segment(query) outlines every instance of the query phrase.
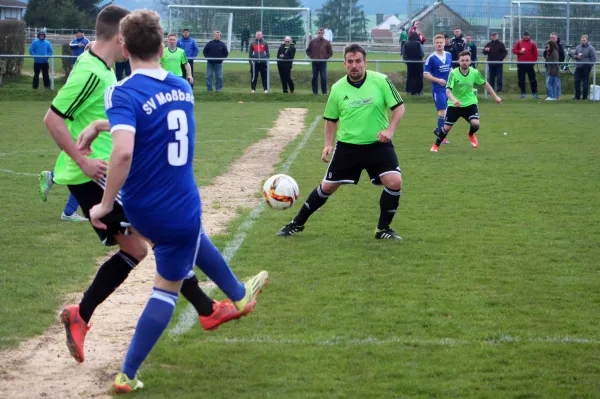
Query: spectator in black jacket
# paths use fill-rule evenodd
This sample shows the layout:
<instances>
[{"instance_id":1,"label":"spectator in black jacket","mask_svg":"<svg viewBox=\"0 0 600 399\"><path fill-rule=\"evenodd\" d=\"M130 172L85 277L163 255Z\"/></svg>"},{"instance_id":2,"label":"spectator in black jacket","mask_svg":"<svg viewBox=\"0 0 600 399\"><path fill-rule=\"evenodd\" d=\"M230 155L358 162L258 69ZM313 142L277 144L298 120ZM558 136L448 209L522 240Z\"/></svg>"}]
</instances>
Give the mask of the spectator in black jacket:
<instances>
[{"instance_id":1,"label":"spectator in black jacket","mask_svg":"<svg viewBox=\"0 0 600 399\"><path fill-rule=\"evenodd\" d=\"M471 65L473 68L477 68L477 62L476 64L477 58L477 48L476 44L472 41L472 36L468 35L467 37L466 35L466 41L467 45L466 50L468 50L471 54Z\"/></svg>"},{"instance_id":2,"label":"spectator in black jacket","mask_svg":"<svg viewBox=\"0 0 600 399\"><path fill-rule=\"evenodd\" d=\"M258 31L255 35L255 40L250 45L249 54L251 69L251 93L254 93L257 85L258 74L260 73L263 87L265 94L268 94L267 79L267 63L270 56L268 45L266 41L263 38L262 32Z\"/></svg>"},{"instance_id":3,"label":"spectator in black jacket","mask_svg":"<svg viewBox=\"0 0 600 399\"><path fill-rule=\"evenodd\" d=\"M557 43L558 48L559 62L564 62L565 58L564 48L560 42L560 38L558 37L556 32L552 32L550 35L549 39ZM543 53L543 57L547 60L547 55L548 51L546 48Z\"/></svg>"},{"instance_id":4,"label":"spectator in black jacket","mask_svg":"<svg viewBox=\"0 0 600 399\"><path fill-rule=\"evenodd\" d=\"M241 52L248 51L249 42L250 34L249 26L247 23L241 33ZM244 43L245 45L245 51L244 48Z\"/></svg>"},{"instance_id":5,"label":"spectator in black jacket","mask_svg":"<svg viewBox=\"0 0 600 399\"><path fill-rule=\"evenodd\" d=\"M220 31L215 31L213 35L213 40L208 42L203 49L203 54L205 58L227 58L229 53L226 45L220 39L221 35ZM223 60L207 60L206 83L207 89L210 93L212 91L213 73L216 78L216 91L221 92L223 84L223 66L222 64Z\"/></svg>"},{"instance_id":6,"label":"spectator in black jacket","mask_svg":"<svg viewBox=\"0 0 600 399\"><path fill-rule=\"evenodd\" d=\"M423 84L423 64L422 60L424 56L424 50L420 40L419 34L415 32L412 32L409 37L409 41L404 45L403 59L407 61L421 61L419 62L413 62L407 63L406 92L415 95L422 96Z\"/></svg>"},{"instance_id":7,"label":"spectator in black jacket","mask_svg":"<svg viewBox=\"0 0 600 399\"><path fill-rule=\"evenodd\" d=\"M508 53L504 43L498 40L498 32L492 32L491 37L491 41L484 45L483 54L488 56L488 61L503 61L506 57ZM488 64L489 72L488 82L498 95L502 92L503 74L503 64Z\"/></svg>"},{"instance_id":8,"label":"spectator in black jacket","mask_svg":"<svg viewBox=\"0 0 600 399\"><path fill-rule=\"evenodd\" d=\"M466 40L462 34L461 29L457 27L454 29L454 33L455 37L451 39L452 56L453 64L453 68L458 68L458 55L463 51L468 50L467 44Z\"/></svg>"},{"instance_id":9,"label":"spectator in black jacket","mask_svg":"<svg viewBox=\"0 0 600 399\"><path fill-rule=\"evenodd\" d=\"M279 47L277 55L277 65L283 89L283 93L288 93L288 86L291 94L295 93L294 92L294 84L291 78L292 61L295 57L296 49L292 42L292 38L288 36L284 38L284 43Z\"/></svg>"},{"instance_id":10,"label":"spectator in black jacket","mask_svg":"<svg viewBox=\"0 0 600 399\"><path fill-rule=\"evenodd\" d=\"M449 53L452 54L452 50L450 38L448 34L445 34L444 36L445 40L444 51Z\"/></svg>"}]
</instances>

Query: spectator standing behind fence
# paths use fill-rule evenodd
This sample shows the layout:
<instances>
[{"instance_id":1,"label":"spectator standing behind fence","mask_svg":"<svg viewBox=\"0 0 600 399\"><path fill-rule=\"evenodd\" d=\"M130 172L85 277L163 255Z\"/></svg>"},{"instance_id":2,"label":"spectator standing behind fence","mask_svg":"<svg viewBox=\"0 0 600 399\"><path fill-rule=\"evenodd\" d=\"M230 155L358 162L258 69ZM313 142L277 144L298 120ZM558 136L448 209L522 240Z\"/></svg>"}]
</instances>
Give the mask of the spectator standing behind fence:
<instances>
[{"instance_id":1,"label":"spectator standing behind fence","mask_svg":"<svg viewBox=\"0 0 600 399\"><path fill-rule=\"evenodd\" d=\"M560 94L560 74L559 65L554 63L559 62L559 49L557 43L553 40L549 40L545 49L544 54L547 61L552 64L546 64L546 69L547 75L546 80L547 96L546 100L553 101L557 100Z\"/></svg>"},{"instance_id":2,"label":"spectator standing behind fence","mask_svg":"<svg viewBox=\"0 0 600 399\"><path fill-rule=\"evenodd\" d=\"M477 58L477 48L476 44L472 41L472 36L468 35L467 37L466 35L466 46L468 46L464 49L467 50L471 53L471 58L472 64L471 62L471 67L477 69L477 62L476 64Z\"/></svg>"},{"instance_id":3,"label":"spectator standing behind fence","mask_svg":"<svg viewBox=\"0 0 600 399\"><path fill-rule=\"evenodd\" d=\"M498 32L491 32L491 41L486 44L483 50L483 54L488 56L488 62L497 62L504 61L508 53L505 44L501 41L498 40ZM491 86L496 92L498 94L502 93L503 83L503 64L488 64L489 75L488 80Z\"/></svg>"},{"instance_id":4,"label":"spectator standing behind fence","mask_svg":"<svg viewBox=\"0 0 600 399\"><path fill-rule=\"evenodd\" d=\"M453 68L458 68L458 55L463 51L468 50L467 42L462 34L461 29L458 27L454 29L454 35L456 36L451 39L451 47L452 51L451 52L453 59Z\"/></svg>"},{"instance_id":5,"label":"spectator standing behind fence","mask_svg":"<svg viewBox=\"0 0 600 399\"><path fill-rule=\"evenodd\" d=\"M423 84L423 62L409 62L407 65L406 92L412 95L422 96ZM410 34L409 39L404 48L403 59L407 61L422 61L424 55L424 51L419 34L415 31Z\"/></svg>"},{"instance_id":6,"label":"spectator standing behind fence","mask_svg":"<svg viewBox=\"0 0 600 399\"><path fill-rule=\"evenodd\" d=\"M401 31L399 38L399 39L401 46L401 51L400 53L402 54L405 45L408 39L408 35L405 28L402 28Z\"/></svg>"},{"instance_id":7,"label":"spectator standing behind fence","mask_svg":"<svg viewBox=\"0 0 600 399\"><path fill-rule=\"evenodd\" d=\"M558 47L559 62L564 62L565 58L564 48L560 42L560 38L558 37L556 32L552 32L549 37L549 40L552 40L556 42ZM548 51L547 46L543 53L543 57L547 60L547 53Z\"/></svg>"},{"instance_id":8,"label":"spectator standing behind fence","mask_svg":"<svg viewBox=\"0 0 600 399\"><path fill-rule=\"evenodd\" d=\"M324 38L330 42L330 43L333 42L333 33L330 27L331 26L327 26L324 30Z\"/></svg>"},{"instance_id":9,"label":"spectator standing behind fence","mask_svg":"<svg viewBox=\"0 0 600 399\"><path fill-rule=\"evenodd\" d=\"M189 29L184 29L182 34L182 38L177 41L177 47L183 49L186 55L192 76L194 75L194 62L193 58L195 58L198 56L199 50L198 46L196 42L190 35ZM185 66L182 66L183 77L187 79L187 74Z\"/></svg>"},{"instance_id":10,"label":"spectator standing behind fence","mask_svg":"<svg viewBox=\"0 0 600 399\"><path fill-rule=\"evenodd\" d=\"M589 40L587 35L583 35L581 38L581 44L576 47L574 54L577 63L574 75L575 91L575 95L574 100L580 100L581 90L581 85L583 82L583 100L587 100L589 87L589 76L592 68L592 64L582 64L591 62L595 63L597 60L594 47L589 44Z\"/></svg>"},{"instance_id":11,"label":"spectator standing behind fence","mask_svg":"<svg viewBox=\"0 0 600 399\"><path fill-rule=\"evenodd\" d=\"M521 91L521 97L522 99L526 98L525 75L528 77L530 84L532 95L535 99L539 99L535 70L534 72L534 64L521 64L521 62L535 62L538 60L539 54L535 41L531 40L530 34L528 31L524 31L521 39L516 42L512 50L513 54L517 55L517 60L519 63L517 67L518 80L518 84Z\"/></svg>"},{"instance_id":12,"label":"spectator standing behind fence","mask_svg":"<svg viewBox=\"0 0 600 399\"><path fill-rule=\"evenodd\" d=\"M53 56L53 50L52 46L48 40L46 40L46 32L40 32L37 39L32 42L28 54L39 57L34 57L34 72L32 85L33 89L38 89L39 85L39 74L42 73L44 87L48 89L50 88L49 70L49 58L40 56Z\"/></svg>"},{"instance_id":13,"label":"spectator standing behind fence","mask_svg":"<svg viewBox=\"0 0 600 399\"><path fill-rule=\"evenodd\" d=\"M445 34L444 37L445 43L444 47L444 51L450 53L452 56L452 49L449 35Z\"/></svg>"},{"instance_id":14,"label":"spectator standing behind fence","mask_svg":"<svg viewBox=\"0 0 600 399\"><path fill-rule=\"evenodd\" d=\"M80 28L76 33L76 38L70 42L70 47L72 54L75 58L72 58L72 62L74 65L77 59L85 50L85 48L90 41L84 36L83 32Z\"/></svg>"},{"instance_id":15,"label":"spectator standing behind fence","mask_svg":"<svg viewBox=\"0 0 600 399\"><path fill-rule=\"evenodd\" d=\"M241 42L241 51L244 52L248 52L250 33L249 26L247 23L240 34Z\"/></svg>"},{"instance_id":16,"label":"spectator standing behind fence","mask_svg":"<svg viewBox=\"0 0 600 399\"><path fill-rule=\"evenodd\" d=\"M258 31L255 35L255 40L249 45L249 54L251 70L251 93L255 93L259 72L260 74L265 95L268 93L267 80L267 63L270 57L269 49L267 43L263 38L262 32Z\"/></svg>"},{"instance_id":17,"label":"spectator standing behind fence","mask_svg":"<svg viewBox=\"0 0 600 399\"><path fill-rule=\"evenodd\" d=\"M292 43L291 37L287 36L284 40L284 44L280 45L277 55L277 64L283 90L283 93L288 93L288 88L289 86L289 91L292 95L295 89L294 84L291 78L291 71L293 64L292 60L294 59L296 51L295 47ZM279 61L284 60L286 61Z\"/></svg>"},{"instance_id":18,"label":"spectator standing behind fence","mask_svg":"<svg viewBox=\"0 0 600 399\"><path fill-rule=\"evenodd\" d=\"M318 30L316 39L311 40L305 53L313 60L326 60L332 57L333 53L331 43L324 38L324 31L322 28ZM312 61L312 88L313 94L318 95L318 79L320 74L320 76L322 94L326 95L328 91L327 88L327 61Z\"/></svg>"},{"instance_id":19,"label":"spectator standing behind fence","mask_svg":"<svg viewBox=\"0 0 600 399\"><path fill-rule=\"evenodd\" d=\"M216 91L221 92L223 84L223 60L207 60L206 71L206 86L208 92L212 92L213 73L215 75L216 81ZM203 49L203 54L205 58L227 58L229 53L226 44L221 41L221 32L216 30L213 34L213 40L208 42Z\"/></svg>"}]
</instances>

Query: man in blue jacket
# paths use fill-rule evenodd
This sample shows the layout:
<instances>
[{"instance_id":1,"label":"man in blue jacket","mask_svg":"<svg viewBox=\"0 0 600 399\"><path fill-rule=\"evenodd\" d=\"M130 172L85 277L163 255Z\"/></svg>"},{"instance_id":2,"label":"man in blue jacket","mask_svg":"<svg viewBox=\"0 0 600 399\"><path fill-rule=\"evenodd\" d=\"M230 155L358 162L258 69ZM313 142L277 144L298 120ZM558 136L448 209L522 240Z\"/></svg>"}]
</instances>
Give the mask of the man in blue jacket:
<instances>
[{"instance_id":1,"label":"man in blue jacket","mask_svg":"<svg viewBox=\"0 0 600 399\"><path fill-rule=\"evenodd\" d=\"M198 57L199 49L196 42L190 35L189 29L183 29L183 37L177 41L177 47L178 47L184 50L187 59L190 66L192 77L194 74L194 62L193 58ZM184 79L187 79L186 72L185 68L182 65L182 70ZM193 82L192 85L193 88Z\"/></svg>"},{"instance_id":2,"label":"man in blue jacket","mask_svg":"<svg viewBox=\"0 0 600 399\"><path fill-rule=\"evenodd\" d=\"M49 56L53 55L53 49L50 43L46 39L46 33L42 31L38 34L38 38L32 42L29 50L29 54L35 56L34 61L33 89L37 89L39 86L39 74L42 72L44 87L48 89L50 88L49 70L49 58L40 56Z\"/></svg>"},{"instance_id":3,"label":"man in blue jacket","mask_svg":"<svg viewBox=\"0 0 600 399\"><path fill-rule=\"evenodd\" d=\"M70 46L71 51L72 49L72 55L76 57L71 59L74 65L77 59L84 51L86 46L90 41L84 36L83 32L80 28L76 33L76 38L71 41Z\"/></svg>"},{"instance_id":4,"label":"man in blue jacket","mask_svg":"<svg viewBox=\"0 0 600 399\"><path fill-rule=\"evenodd\" d=\"M215 31L213 35L213 40L208 42L203 49L203 54L205 58L227 58L229 53L226 44L220 40L222 34L218 31ZM206 83L207 89L210 93L212 89L213 73L216 77L216 91L219 92L222 90L223 80L223 69L222 60L207 60Z\"/></svg>"}]
</instances>

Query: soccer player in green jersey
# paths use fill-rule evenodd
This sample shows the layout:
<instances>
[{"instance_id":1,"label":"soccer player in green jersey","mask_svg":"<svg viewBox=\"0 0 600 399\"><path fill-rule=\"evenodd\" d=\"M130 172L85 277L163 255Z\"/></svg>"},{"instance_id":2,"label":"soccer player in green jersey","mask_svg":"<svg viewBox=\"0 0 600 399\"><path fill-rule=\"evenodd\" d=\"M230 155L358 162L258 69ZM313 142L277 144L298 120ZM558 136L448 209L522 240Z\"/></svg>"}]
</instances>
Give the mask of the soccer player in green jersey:
<instances>
[{"instance_id":1,"label":"soccer player in green jersey","mask_svg":"<svg viewBox=\"0 0 600 399\"><path fill-rule=\"evenodd\" d=\"M449 75L446 87L446 93L448 97L448 106L445 117L443 129L437 133L437 138L430 150L432 152L438 152L441 144L459 118L463 118L471 125L468 134L473 148L478 148L478 142L475 134L480 128L480 118L477 104L478 100L473 88L476 85L484 85L494 98L497 103L501 104L502 100L497 95L491 86L485 80L478 70L470 67L471 61L471 56L469 51L462 51L459 55L459 68L453 69Z\"/></svg>"},{"instance_id":2,"label":"soccer player in green jersey","mask_svg":"<svg viewBox=\"0 0 600 399\"><path fill-rule=\"evenodd\" d=\"M122 42L119 32L119 22L130 12L126 9L112 5L106 7L99 13L96 23L96 41L91 49L80 56L66 84L58 93L44 119L45 124L54 140L62 150L57 160L54 172L54 182L66 185L79 203L85 216L89 218L90 209L102 200L106 181L107 164L112 148L112 139L105 109L105 91L117 82L111 67L114 62L123 59ZM111 213L102 219L107 229L94 228L101 241L106 245L119 245L119 250L100 267L92 283L85 293L79 305L68 305L61 314L61 320L64 324L67 336L67 345L73 357L79 362L84 362L84 342L93 312L128 276L130 272L148 253L147 243L139 234L127 234L127 219L119 196ZM197 278L193 274L185 280L181 291L183 296L192 303L200 315L200 322L205 329L214 329L220 324L242 316L230 301L216 302L207 297L199 287ZM79 150L76 143L80 136L92 133L97 137L92 145L84 151Z\"/></svg>"},{"instance_id":3,"label":"soccer player in green jersey","mask_svg":"<svg viewBox=\"0 0 600 399\"><path fill-rule=\"evenodd\" d=\"M401 171L392 141L396 129L403 116L405 109L402 98L390 80L383 74L366 70L366 52L359 44L353 44L345 48L344 61L347 75L333 85L324 113L325 125L325 146L321 157L324 162L329 162L328 157L333 154L324 178L319 186L312 191L296 217L275 235L282 236L289 236L304 230L304 225L310 216L321 207L334 192L343 184L357 184L362 171L366 169L373 184L384 186L380 199L380 214L375 239L401 239L390 226L399 204L402 182ZM388 121L388 109L392 111L392 120Z\"/></svg>"},{"instance_id":4,"label":"soccer player in green jersey","mask_svg":"<svg viewBox=\"0 0 600 399\"><path fill-rule=\"evenodd\" d=\"M183 78L183 74L182 65L185 69L188 82L192 85L194 80L192 75L191 68L189 64L184 50L178 47L177 46L177 36L172 33L168 35L168 48L164 50L160 62L162 66L165 70Z\"/></svg>"}]
</instances>

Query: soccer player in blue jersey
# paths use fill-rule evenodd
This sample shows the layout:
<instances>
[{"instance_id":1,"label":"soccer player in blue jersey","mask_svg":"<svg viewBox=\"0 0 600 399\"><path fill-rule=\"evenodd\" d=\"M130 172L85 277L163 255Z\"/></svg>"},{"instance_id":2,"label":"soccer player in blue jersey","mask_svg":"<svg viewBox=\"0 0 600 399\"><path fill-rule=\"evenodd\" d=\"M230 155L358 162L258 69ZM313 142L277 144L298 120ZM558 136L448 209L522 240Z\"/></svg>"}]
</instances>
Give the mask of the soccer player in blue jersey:
<instances>
[{"instance_id":1,"label":"soccer player in blue jersey","mask_svg":"<svg viewBox=\"0 0 600 399\"><path fill-rule=\"evenodd\" d=\"M153 243L157 269L153 291L140 317L121 371L113 384L118 394L144 387L137 374L139 368L158 340L171 319L182 283L195 264L231 299L240 313L253 304L258 294L267 283L269 275L264 270L243 284L239 282L220 253L204 233L201 221L201 203L193 172L194 144L195 140L194 97L190 85L180 78L162 69L159 61L163 51L163 32L158 14L148 10L138 10L125 17L120 24L124 55L131 61L132 75L108 89L105 96L105 105L113 141L104 194L101 202L91 209L90 218L94 226L101 229L106 227L101 218L110 213L120 190L125 213L134 229Z\"/></svg>"},{"instance_id":2,"label":"soccer player in blue jersey","mask_svg":"<svg viewBox=\"0 0 600 399\"><path fill-rule=\"evenodd\" d=\"M432 82L432 94L436 109L438 112L437 126L433 132L437 136L444 126L444 121L447 105L446 84L452 65L452 55L444 50L445 40L445 36L437 34L434 38L434 44L435 52L430 55L426 60L424 70L424 77ZM445 137L442 143L449 144Z\"/></svg>"}]
</instances>

